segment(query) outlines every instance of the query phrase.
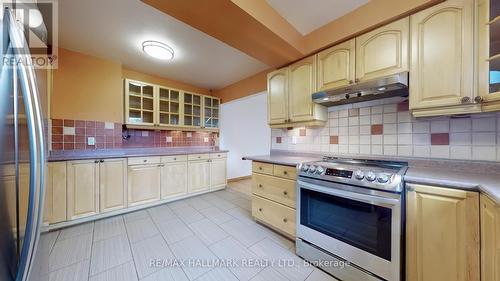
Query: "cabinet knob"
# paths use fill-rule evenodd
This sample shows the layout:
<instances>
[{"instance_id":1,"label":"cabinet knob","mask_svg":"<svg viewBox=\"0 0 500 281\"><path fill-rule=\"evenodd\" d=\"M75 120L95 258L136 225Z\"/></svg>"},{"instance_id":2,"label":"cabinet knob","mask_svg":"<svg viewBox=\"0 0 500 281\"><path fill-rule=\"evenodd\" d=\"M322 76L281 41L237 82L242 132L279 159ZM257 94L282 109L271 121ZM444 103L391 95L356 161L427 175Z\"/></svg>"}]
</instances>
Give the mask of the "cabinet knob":
<instances>
[{"instance_id":1,"label":"cabinet knob","mask_svg":"<svg viewBox=\"0 0 500 281\"><path fill-rule=\"evenodd\" d=\"M262 212L262 208L257 209L261 212Z\"/></svg>"},{"instance_id":2,"label":"cabinet knob","mask_svg":"<svg viewBox=\"0 0 500 281\"><path fill-rule=\"evenodd\" d=\"M355 82L353 80L349 80L349 84L353 84Z\"/></svg>"},{"instance_id":3,"label":"cabinet knob","mask_svg":"<svg viewBox=\"0 0 500 281\"><path fill-rule=\"evenodd\" d=\"M289 173L286 171L284 171L283 174L286 175Z\"/></svg>"},{"instance_id":4,"label":"cabinet knob","mask_svg":"<svg viewBox=\"0 0 500 281\"><path fill-rule=\"evenodd\" d=\"M177 158L173 158L173 160L177 160Z\"/></svg>"},{"instance_id":5,"label":"cabinet knob","mask_svg":"<svg viewBox=\"0 0 500 281\"><path fill-rule=\"evenodd\" d=\"M99 160L95 160L94 162L95 164L99 163Z\"/></svg>"},{"instance_id":6,"label":"cabinet knob","mask_svg":"<svg viewBox=\"0 0 500 281\"><path fill-rule=\"evenodd\" d=\"M474 99L475 102L478 103L482 103L483 101L483 97L479 96L476 96Z\"/></svg>"},{"instance_id":7,"label":"cabinet knob","mask_svg":"<svg viewBox=\"0 0 500 281\"><path fill-rule=\"evenodd\" d=\"M104 163L104 160L102 159L98 162L103 163Z\"/></svg>"},{"instance_id":8,"label":"cabinet knob","mask_svg":"<svg viewBox=\"0 0 500 281\"><path fill-rule=\"evenodd\" d=\"M259 184L258 187L261 188L264 186L261 184Z\"/></svg>"},{"instance_id":9,"label":"cabinet knob","mask_svg":"<svg viewBox=\"0 0 500 281\"><path fill-rule=\"evenodd\" d=\"M287 218L284 218L283 221L285 223L287 223L288 219L287 221Z\"/></svg>"},{"instance_id":10,"label":"cabinet knob","mask_svg":"<svg viewBox=\"0 0 500 281\"><path fill-rule=\"evenodd\" d=\"M467 96L463 97L462 96L461 103L469 103L471 100L471 98Z\"/></svg>"},{"instance_id":11,"label":"cabinet knob","mask_svg":"<svg viewBox=\"0 0 500 281\"><path fill-rule=\"evenodd\" d=\"M289 194L287 193L289 192L285 191L283 193L285 196Z\"/></svg>"},{"instance_id":12,"label":"cabinet knob","mask_svg":"<svg viewBox=\"0 0 500 281\"><path fill-rule=\"evenodd\" d=\"M146 161L148 160L143 160L144 163L148 162Z\"/></svg>"},{"instance_id":13,"label":"cabinet knob","mask_svg":"<svg viewBox=\"0 0 500 281\"><path fill-rule=\"evenodd\" d=\"M258 167L259 170L262 170L262 167Z\"/></svg>"}]
</instances>

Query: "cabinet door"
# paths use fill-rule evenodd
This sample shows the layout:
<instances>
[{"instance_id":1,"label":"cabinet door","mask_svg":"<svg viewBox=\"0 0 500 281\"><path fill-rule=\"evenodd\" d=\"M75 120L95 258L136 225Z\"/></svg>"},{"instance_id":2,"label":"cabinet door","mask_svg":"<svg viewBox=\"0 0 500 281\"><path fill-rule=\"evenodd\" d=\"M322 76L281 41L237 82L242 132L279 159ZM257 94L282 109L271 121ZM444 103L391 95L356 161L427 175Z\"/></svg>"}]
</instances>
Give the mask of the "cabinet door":
<instances>
[{"instance_id":1,"label":"cabinet door","mask_svg":"<svg viewBox=\"0 0 500 281\"><path fill-rule=\"evenodd\" d=\"M278 124L285 123L288 119L288 98L287 87L288 89L287 80L287 67L270 73L267 75L268 105L268 124Z\"/></svg>"},{"instance_id":2,"label":"cabinet door","mask_svg":"<svg viewBox=\"0 0 500 281\"><path fill-rule=\"evenodd\" d=\"M411 16L411 31L412 37L411 41L410 102L410 109L422 109L469 104L473 101L473 44L472 27L473 29L472 0L449 0ZM455 113L467 113L465 112L451 112Z\"/></svg>"},{"instance_id":3,"label":"cabinet door","mask_svg":"<svg viewBox=\"0 0 500 281\"><path fill-rule=\"evenodd\" d=\"M500 280L500 206L495 203L485 195L481 195L481 205L480 209L481 215L481 281L496 281Z\"/></svg>"},{"instance_id":4,"label":"cabinet door","mask_svg":"<svg viewBox=\"0 0 500 281\"><path fill-rule=\"evenodd\" d=\"M317 90L321 91L348 85L353 83L355 78L355 38L335 46L318 53L317 60L317 75L318 77Z\"/></svg>"},{"instance_id":5,"label":"cabinet door","mask_svg":"<svg viewBox=\"0 0 500 281\"><path fill-rule=\"evenodd\" d=\"M127 159L109 159L99 164L99 172L100 178L99 182L100 194L100 211L103 212L126 208L127 206L127 183L126 185L127 177L126 175L127 171Z\"/></svg>"},{"instance_id":6,"label":"cabinet door","mask_svg":"<svg viewBox=\"0 0 500 281\"><path fill-rule=\"evenodd\" d=\"M159 164L154 164L150 165L138 165L128 166L128 206L133 206L156 201L160 199L160 183L161 173Z\"/></svg>"},{"instance_id":7,"label":"cabinet door","mask_svg":"<svg viewBox=\"0 0 500 281\"><path fill-rule=\"evenodd\" d=\"M97 165L93 159L89 161L71 161L67 162L67 207L68 205L67 215L69 220L95 215L99 213L99 193L98 188L99 170Z\"/></svg>"},{"instance_id":8,"label":"cabinet door","mask_svg":"<svg viewBox=\"0 0 500 281\"><path fill-rule=\"evenodd\" d=\"M212 159L210 163L211 170L210 183L210 187L213 188L218 188L223 187L227 184L226 167L226 158L221 158L217 159Z\"/></svg>"},{"instance_id":9,"label":"cabinet door","mask_svg":"<svg viewBox=\"0 0 500 281\"><path fill-rule=\"evenodd\" d=\"M409 26L409 18L404 18L360 36L356 38L356 77L358 81L369 80L406 71L409 69L408 62Z\"/></svg>"},{"instance_id":10,"label":"cabinet door","mask_svg":"<svg viewBox=\"0 0 500 281\"><path fill-rule=\"evenodd\" d=\"M156 122L155 112L157 111L155 104L156 97L156 86L137 81L134 81L126 79L125 82L125 121L127 124L146 125L153 126Z\"/></svg>"},{"instance_id":11,"label":"cabinet door","mask_svg":"<svg viewBox=\"0 0 500 281\"><path fill-rule=\"evenodd\" d=\"M479 205L479 197L477 192L469 192L461 190L449 189L428 186L407 184L407 246L406 250L407 256L407 281L440 281L445 280L468 281L479 281Z\"/></svg>"},{"instance_id":12,"label":"cabinet door","mask_svg":"<svg viewBox=\"0 0 500 281\"><path fill-rule=\"evenodd\" d=\"M182 195L187 194L187 162L175 162L173 163L166 163L161 169L161 198L164 199L168 198Z\"/></svg>"},{"instance_id":13,"label":"cabinet door","mask_svg":"<svg viewBox=\"0 0 500 281\"><path fill-rule=\"evenodd\" d=\"M202 160L198 161L188 161L188 192L191 193L203 191L209 189L210 181L210 162L207 160Z\"/></svg>"},{"instance_id":14,"label":"cabinet door","mask_svg":"<svg viewBox=\"0 0 500 281\"><path fill-rule=\"evenodd\" d=\"M48 164L45 198L44 215L44 223L56 223L66 221L67 217L67 183L66 162L52 162Z\"/></svg>"},{"instance_id":15,"label":"cabinet door","mask_svg":"<svg viewBox=\"0 0 500 281\"><path fill-rule=\"evenodd\" d=\"M288 92L289 96L289 115L292 122L312 120L313 114L312 94L315 90L316 82L316 69L315 56L311 56L294 64L289 67L289 72L288 76L289 82Z\"/></svg>"}]
</instances>

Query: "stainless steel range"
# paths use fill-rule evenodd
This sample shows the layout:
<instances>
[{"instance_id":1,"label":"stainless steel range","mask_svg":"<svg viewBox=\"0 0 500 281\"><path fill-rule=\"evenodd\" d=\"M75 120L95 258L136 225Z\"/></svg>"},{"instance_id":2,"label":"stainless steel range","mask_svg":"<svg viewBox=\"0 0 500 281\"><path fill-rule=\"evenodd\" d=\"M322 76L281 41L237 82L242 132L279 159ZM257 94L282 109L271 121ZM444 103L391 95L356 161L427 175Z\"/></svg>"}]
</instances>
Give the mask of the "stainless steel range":
<instances>
[{"instance_id":1,"label":"stainless steel range","mask_svg":"<svg viewBox=\"0 0 500 281\"><path fill-rule=\"evenodd\" d=\"M339 279L348 281L377 280L402 280L402 236L403 217L402 213L403 199L403 177L407 169L407 163L402 162L346 159L326 157L322 161L300 165L297 183L297 231L296 250L298 255L312 262Z\"/></svg>"}]
</instances>

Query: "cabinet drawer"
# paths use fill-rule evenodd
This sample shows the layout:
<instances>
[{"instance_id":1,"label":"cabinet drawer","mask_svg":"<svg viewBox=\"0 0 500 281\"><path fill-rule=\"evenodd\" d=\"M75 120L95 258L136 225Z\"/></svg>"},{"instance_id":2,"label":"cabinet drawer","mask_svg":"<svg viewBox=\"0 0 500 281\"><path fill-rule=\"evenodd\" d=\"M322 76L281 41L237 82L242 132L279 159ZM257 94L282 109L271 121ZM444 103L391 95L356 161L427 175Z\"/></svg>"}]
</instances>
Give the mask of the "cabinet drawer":
<instances>
[{"instance_id":1,"label":"cabinet drawer","mask_svg":"<svg viewBox=\"0 0 500 281\"><path fill-rule=\"evenodd\" d=\"M297 176L296 167L284 166L278 165L274 165L273 174L275 176L293 180L296 180L296 174Z\"/></svg>"},{"instance_id":2,"label":"cabinet drawer","mask_svg":"<svg viewBox=\"0 0 500 281\"><path fill-rule=\"evenodd\" d=\"M133 158L128 158L128 165L132 165L149 164L159 164L161 161L161 157L131 157Z\"/></svg>"},{"instance_id":3,"label":"cabinet drawer","mask_svg":"<svg viewBox=\"0 0 500 281\"><path fill-rule=\"evenodd\" d=\"M187 155L173 155L171 156L163 156L161 157L161 161L162 163L179 162L187 161L188 158Z\"/></svg>"},{"instance_id":4,"label":"cabinet drawer","mask_svg":"<svg viewBox=\"0 0 500 281\"><path fill-rule=\"evenodd\" d=\"M196 160L209 159L209 154L192 154L188 155L188 160Z\"/></svg>"},{"instance_id":5,"label":"cabinet drawer","mask_svg":"<svg viewBox=\"0 0 500 281\"><path fill-rule=\"evenodd\" d=\"M227 153L211 153L210 156L211 159L223 158L227 158Z\"/></svg>"},{"instance_id":6,"label":"cabinet drawer","mask_svg":"<svg viewBox=\"0 0 500 281\"><path fill-rule=\"evenodd\" d=\"M296 208L296 192L295 181L259 174L254 174L252 177L252 192L257 195L288 206L292 208Z\"/></svg>"},{"instance_id":7,"label":"cabinet drawer","mask_svg":"<svg viewBox=\"0 0 500 281\"><path fill-rule=\"evenodd\" d=\"M296 211L293 209L288 207L254 195L252 198L252 215L256 218L278 229L291 236L295 237L296 233Z\"/></svg>"},{"instance_id":8,"label":"cabinet drawer","mask_svg":"<svg viewBox=\"0 0 500 281\"><path fill-rule=\"evenodd\" d=\"M272 175L273 173L273 165L271 164L259 162L254 162L256 161L252 162L252 171L258 173L260 173Z\"/></svg>"}]
</instances>

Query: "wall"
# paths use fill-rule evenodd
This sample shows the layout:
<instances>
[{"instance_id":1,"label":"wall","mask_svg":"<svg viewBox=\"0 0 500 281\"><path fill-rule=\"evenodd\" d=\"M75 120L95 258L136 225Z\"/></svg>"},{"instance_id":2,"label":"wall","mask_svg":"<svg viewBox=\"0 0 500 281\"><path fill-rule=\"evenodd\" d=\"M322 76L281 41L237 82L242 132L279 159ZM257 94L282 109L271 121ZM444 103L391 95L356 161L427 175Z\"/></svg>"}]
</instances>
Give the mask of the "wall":
<instances>
[{"instance_id":1,"label":"wall","mask_svg":"<svg viewBox=\"0 0 500 281\"><path fill-rule=\"evenodd\" d=\"M440 117L424 119L413 119L408 109L408 102L401 97L329 108L329 117L328 124L322 128L312 129L298 128L291 130L272 130L272 148L295 151L319 152L325 154L407 156L433 158L475 160L500 161L500 113L482 114L467 116L460 118Z\"/></svg>"},{"instance_id":2,"label":"wall","mask_svg":"<svg viewBox=\"0 0 500 281\"><path fill-rule=\"evenodd\" d=\"M267 90L267 73L271 71L271 69L269 69L256 74L246 78L234 84L228 86L215 92L214 95L220 98L222 103L228 102L234 100L247 96L248 96Z\"/></svg>"},{"instance_id":3,"label":"wall","mask_svg":"<svg viewBox=\"0 0 500 281\"><path fill-rule=\"evenodd\" d=\"M253 155L264 155L269 153L270 145L271 131L267 123L267 92L261 92L261 93L226 103L221 105L220 142L221 149L228 149L231 153L228 154L228 178L233 178L247 176L251 175L251 161L245 161L240 159L244 156Z\"/></svg>"}]
</instances>

